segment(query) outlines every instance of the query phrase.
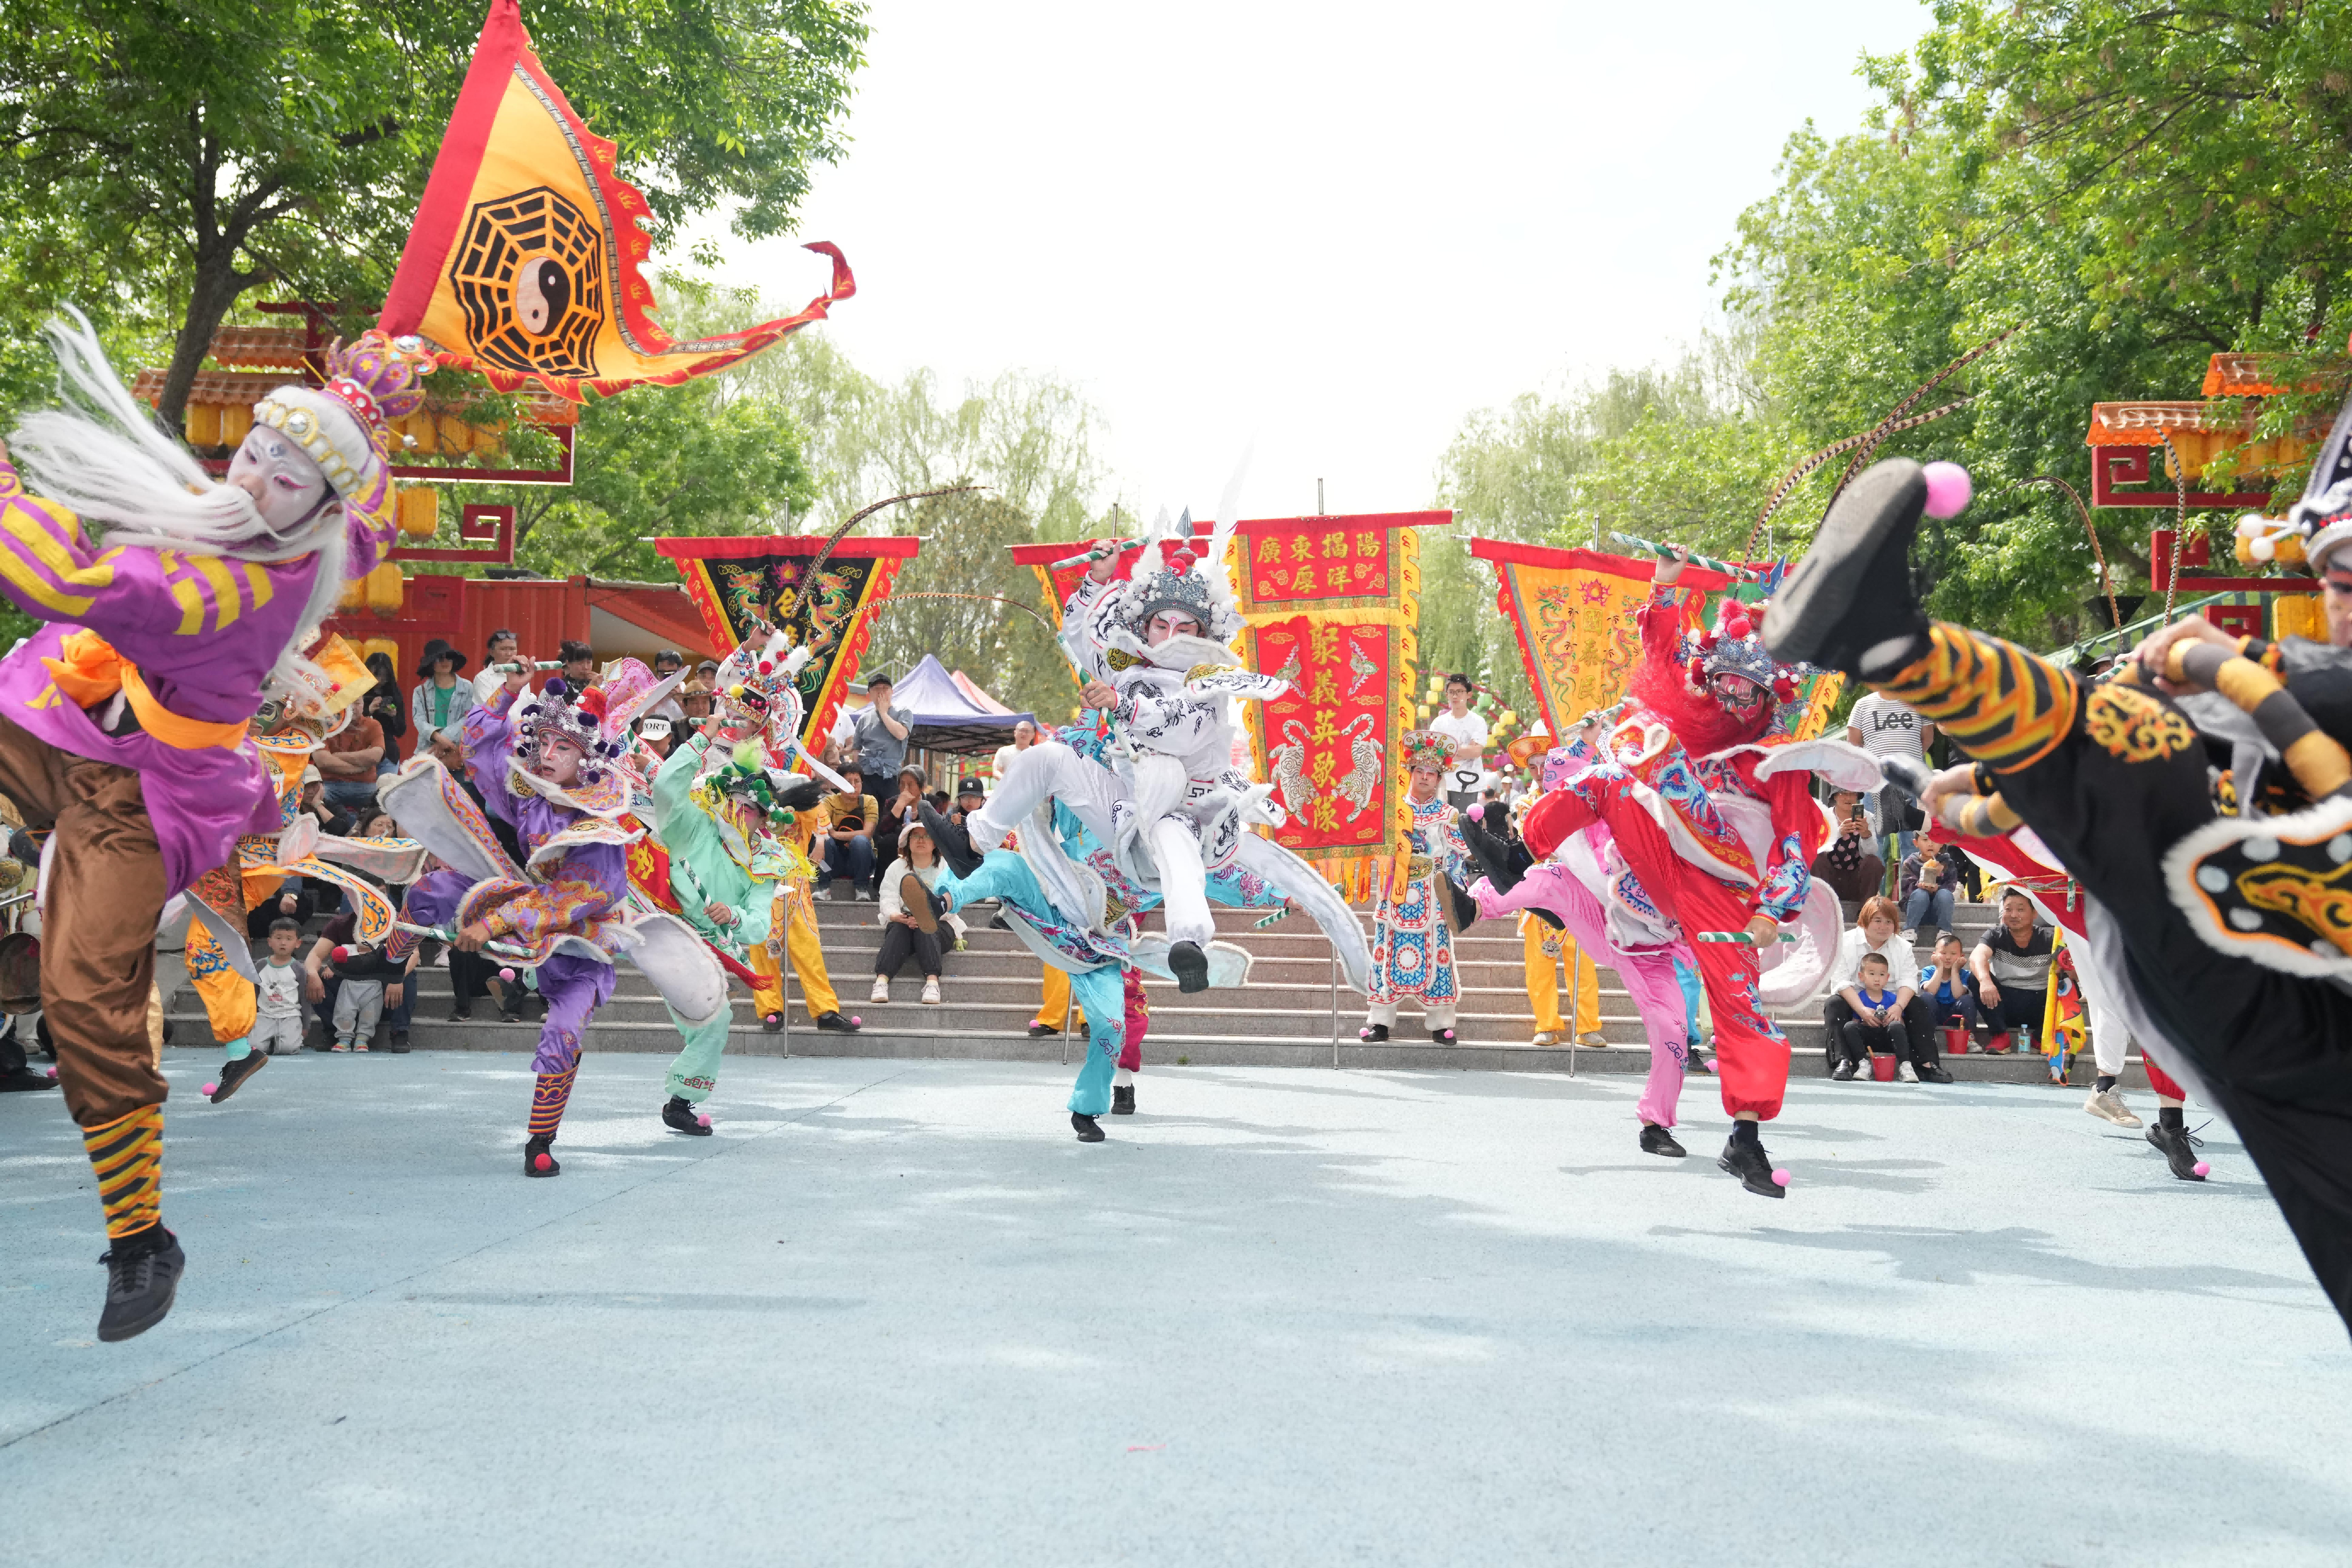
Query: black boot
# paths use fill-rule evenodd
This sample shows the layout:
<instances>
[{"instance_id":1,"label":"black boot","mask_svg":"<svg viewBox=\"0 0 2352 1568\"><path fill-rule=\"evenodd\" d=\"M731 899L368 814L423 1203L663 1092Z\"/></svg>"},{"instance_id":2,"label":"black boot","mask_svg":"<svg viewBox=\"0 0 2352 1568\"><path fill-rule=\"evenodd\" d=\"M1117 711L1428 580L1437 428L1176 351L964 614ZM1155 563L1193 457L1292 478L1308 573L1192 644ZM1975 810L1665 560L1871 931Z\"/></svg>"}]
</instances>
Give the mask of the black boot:
<instances>
[{"instance_id":1,"label":"black boot","mask_svg":"<svg viewBox=\"0 0 2352 1568\"><path fill-rule=\"evenodd\" d=\"M2171 1173L2178 1179L2199 1182L2206 1180L2209 1166L2195 1154L2193 1139L2183 1127L2168 1125L2161 1120L2147 1128L2146 1140L2165 1155Z\"/></svg>"},{"instance_id":2,"label":"black boot","mask_svg":"<svg viewBox=\"0 0 2352 1568\"><path fill-rule=\"evenodd\" d=\"M224 1103L248 1079L267 1065L269 1058L265 1052L250 1050L247 1056L226 1062L215 1084L206 1091L208 1100L215 1104Z\"/></svg>"},{"instance_id":3,"label":"black boot","mask_svg":"<svg viewBox=\"0 0 2352 1568\"><path fill-rule=\"evenodd\" d=\"M13 1069L0 1074L0 1092L26 1092L58 1089L60 1081L51 1074L33 1071L29 1067L20 1066Z\"/></svg>"},{"instance_id":4,"label":"black boot","mask_svg":"<svg viewBox=\"0 0 2352 1568\"><path fill-rule=\"evenodd\" d=\"M1177 977L1181 993L1192 994L1209 989L1208 962L1205 954L1198 944L1191 942L1178 942L1170 946L1167 960L1170 969Z\"/></svg>"},{"instance_id":5,"label":"black boot","mask_svg":"<svg viewBox=\"0 0 2352 1568\"><path fill-rule=\"evenodd\" d=\"M1440 881L1448 898L1450 922L1454 934L1459 935L1467 931L1480 918L1477 902L1465 889L1448 878Z\"/></svg>"},{"instance_id":6,"label":"black boot","mask_svg":"<svg viewBox=\"0 0 2352 1568\"><path fill-rule=\"evenodd\" d=\"M1384 1043L1390 1040L1391 1035L1389 1026L1370 1023L1360 1029L1360 1041L1366 1043Z\"/></svg>"},{"instance_id":7,"label":"black boot","mask_svg":"<svg viewBox=\"0 0 2352 1568\"><path fill-rule=\"evenodd\" d=\"M114 1241L100 1260L109 1266L108 1288L96 1338L102 1342L117 1342L130 1339L156 1325L169 1313L186 1259L176 1237L159 1222L143 1233Z\"/></svg>"},{"instance_id":8,"label":"black boot","mask_svg":"<svg viewBox=\"0 0 2352 1568\"><path fill-rule=\"evenodd\" d=\"M761 1020L761 1027L764 1033L776 1034L782 1031L785 1020L782 1011L763 1015Z\"/></svg>"},{"instance_id":9,"label":"black boot","mask_svg":"<svg viewBox=\"0 0 2352 1568\"><path fill-rule=\"evenodd\" d=\"M1103 1142L1107 1136L1095 1117L1082 1113L1072 1112L1071 1121L1079 1142L1090 1143Z\"/></svg>"},{"instance_id":10,"label":"black boot","mask_svg":"<svg viewBox=\"0 0 2352 1568\"><path fill-rule=\"evenodd\" d=\"M1646 1153L1678 1159L1686 1157L1686 1151L1673 1136L1670 1131L1664 1127L1644 1122L1640 1136L1640 1149Z\"/></svg>"},{"instance_id":11,"label":"black boot","mask_svg":"<svg viewBox=\"0 0 2352 1568\"><path fill-rule=\"evenodd\" d=\"M1756 1122L1736 1121L1733 1132L1717 1162L1719 1168L1738 1177L1746 1190L1755 1194L1778 1199L1785 1196L1785 1189L1779 1182L1756 1130Z\"/></svg>"},{"instance_id":12,"label":"black boot","mask_svg":"<svg viewBox=\"0 0 2352 1568\"><path fill-rule=\"evenodd\" d=\"M679 1096L673 1096L664 1105L661 1114L665 1125L677 1131L695 1136L710 1136L713 1131L709 1119L699 1112L695 1104Z\"/></svg>"},{"instance_id":13,"label":"black boot","mask_svg":"<svg viewBox=\"0 0 2352 1568\"><path fill-rule=\"evenodd\" d=\"M524 1173L530 1177L552 1177L560 1174L561 1166L551 1152L552 1135L532 1136L526 1143L524 1153Z\"/></svg>"},{"instance_id":14,"label":"black boot","mask_svg":"<svg viewBox=\"0 0 2352 1568\"><path fill-rule=\"evenodd\" d=\"M1927 647L1928 623L1912 588L1907 552L1928 494L1921 466L1908 458L1889 458L1871 467L1840 495L1818 531L1811 547L1774 595L1766 611L1762 635L1768 649L1783 663L1811 662L1864 678L1887 675L1917 658Z\"/></svg>"},{"instance_id":15,"label":"black boot","mask_svg":"<svg viewBox=\"0 0 2352 1568\"><path fill-rule=\"evenodd\" d=\"M820 1031L847 1034L855 1034L860 1032L861 1026L836 1011L828 1011L816 1017L815 1026Z\"/></svg>"},{"instance_id":16,"label":"black boot","mask_svg":"<svg viewBox=\"0 0 2352 1568\"><path fill-rule=\"evenodd\" d=\"M919 805L919 815L939 853L952 872L960 879L968 878L980 870L983 858L974 847L968 833L961 823L953 821L926 802Z\"/></svg>"},{"instance_id":17,"label":"black boot","mask_svg":"<svg viewBox=\"0 0 2352 1568\"><path fill-rule=\"evenodd\" d=\"M1497 894L1510 892L1532 864L1532 858L1522 842L1490 832L1466 811L1459 813L1459 826L1474 860Z\"/></svg>"},{"instance_id":18,"label":"black boot","mask_svg":"<svg viewBox=\"0 0 2352 1568\"><path fill-rule=\"evenodd\" d=\"M1131 1085L1115 1085L1113 1090L1113 1100L1110 1113L1114 1115L1134 1115L1136 1110L1135 1088Z\"/></svg>"}]
</instances>

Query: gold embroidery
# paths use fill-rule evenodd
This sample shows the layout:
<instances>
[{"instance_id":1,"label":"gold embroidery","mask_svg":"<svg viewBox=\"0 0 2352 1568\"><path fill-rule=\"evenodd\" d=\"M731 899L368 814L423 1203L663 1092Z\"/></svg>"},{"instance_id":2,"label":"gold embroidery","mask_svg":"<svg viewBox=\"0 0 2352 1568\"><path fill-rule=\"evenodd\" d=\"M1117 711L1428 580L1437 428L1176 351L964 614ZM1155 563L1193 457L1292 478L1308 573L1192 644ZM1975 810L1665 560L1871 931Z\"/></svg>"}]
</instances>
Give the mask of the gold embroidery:
<instances>
[{"instance_id":1,"label":"gold embroidery","mask_svg":"<svg viewBox=\"0 0 2352 1568\"><path fill-rule=\"evenodd\" d=\"M2284 915L2322 936L2347 953L2352 953L2352 890L2339 885L2352 875L2352 862L2342 866L2323 877L2290 864L2273 862L2240 874L2237 889L2252 907Z\"/></svg>"},{"instance_id":2,"label":"gold embroidery","mask_svg":"<svg viewBox=\"0 0 2352 1568\"><path fill-rule=\"evenodd\" d=\"M2147 694L2130 688L2105 684L2092 690L2085 707L2085 729L2090 737L2111 754L2127 762L2150 762L2188 750L2195 742L2194 732L2186 719Z\"/></svg>"}]
</instances>

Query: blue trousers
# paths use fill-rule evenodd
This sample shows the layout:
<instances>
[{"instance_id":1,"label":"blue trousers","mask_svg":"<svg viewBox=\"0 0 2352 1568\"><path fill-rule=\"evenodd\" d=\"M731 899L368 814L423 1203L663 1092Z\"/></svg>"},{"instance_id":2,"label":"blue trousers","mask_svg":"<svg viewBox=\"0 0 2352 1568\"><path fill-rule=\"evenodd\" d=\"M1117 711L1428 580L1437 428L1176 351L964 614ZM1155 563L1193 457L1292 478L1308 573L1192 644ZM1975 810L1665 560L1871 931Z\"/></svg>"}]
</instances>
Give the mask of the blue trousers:
<instances>
[{"instance_id":1,"label":"blue trousers","mask_svg":"<svg viewBox=\"0 0 2352 1568\"><path fill-rule=\"evenodd\" d=\"M1073 999L1083 1010L1088 1027L1088 1049L1066 1107L1074 1113L1100 1117L1109 1111L1113 1079L1124 1043L1125 992L1119 965L1112 963L1068 974ZM944 870L934 889L952 910L974 901L993 899L1043 921L1058 922L1032 871L1020 855L1001 849L991 851L971 877L961 879Z\"/></svg>"}]
</instances>

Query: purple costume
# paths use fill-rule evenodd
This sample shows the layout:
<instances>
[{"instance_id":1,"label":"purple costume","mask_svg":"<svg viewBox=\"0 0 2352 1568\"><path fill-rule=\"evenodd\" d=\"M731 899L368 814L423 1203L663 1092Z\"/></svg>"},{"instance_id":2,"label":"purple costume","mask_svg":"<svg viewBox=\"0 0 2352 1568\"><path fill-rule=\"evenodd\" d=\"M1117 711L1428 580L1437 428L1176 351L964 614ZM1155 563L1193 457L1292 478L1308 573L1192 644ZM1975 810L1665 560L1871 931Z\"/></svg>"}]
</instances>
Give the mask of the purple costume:
<instances>
[{"instance_id":1,"label":"purple costume","mask_svg":"<svg viewBox=\"0 0 2352 1568\"><path fill-rule=\"evenodd\" d=\"M621 909L626 890L625 851L615 844L572 845L543 884L500 902L488 921L495 931L537 940L572 931ZM509 788L509 772L518 740L509 716L515 696L503 690L467 715L462 728L467 767L488 810L513 826L527 858L587 815L529 793L517 795ZM612 965L575 953L556 953L537 966L538 988L548 1008L533 1068L540 1074L567 1073L577 1062L588 1017L614 993L616 974ZM410 895L411 919L436 923L448 917L426 912L416 900L422 885ZM448 899L451 910L465 889L454 874L438 873L459 884Z\"/></svg>"}]
</instances>

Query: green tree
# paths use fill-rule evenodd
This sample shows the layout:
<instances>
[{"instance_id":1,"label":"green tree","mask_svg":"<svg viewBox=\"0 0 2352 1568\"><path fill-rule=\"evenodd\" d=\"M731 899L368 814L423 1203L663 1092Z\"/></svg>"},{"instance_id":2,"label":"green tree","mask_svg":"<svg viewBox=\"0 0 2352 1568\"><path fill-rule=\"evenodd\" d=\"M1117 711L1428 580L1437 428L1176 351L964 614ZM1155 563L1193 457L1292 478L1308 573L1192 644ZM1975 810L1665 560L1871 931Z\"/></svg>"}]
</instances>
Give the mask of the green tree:
<instances>
[{"instance_id":1,"label":"green tree","mask_svg":"<svg viewBox=\"0 0 2352 1568\"><path fill-rule=\"evenodd\" d=\"M435 0L384 8L335 0L255 0L159 5L123 0L0 0L0 199L11 216L8 247L33 283L87 284L87 258L102 258L116 286L85 300L143 313L168 296L173 346L159 410L173 426L217 329L248 290L279 284L306 298L351 300L364 318L390 279L483 19L483 0ZM534 47L589 125L618 143L621 166L646 195L657 245L693 215L732 200L736 232L755 237L785 230L814 164L837 157L851 73L862 63L866 26L856 0L533 0Z\"/></svg>"}]
</instances>

